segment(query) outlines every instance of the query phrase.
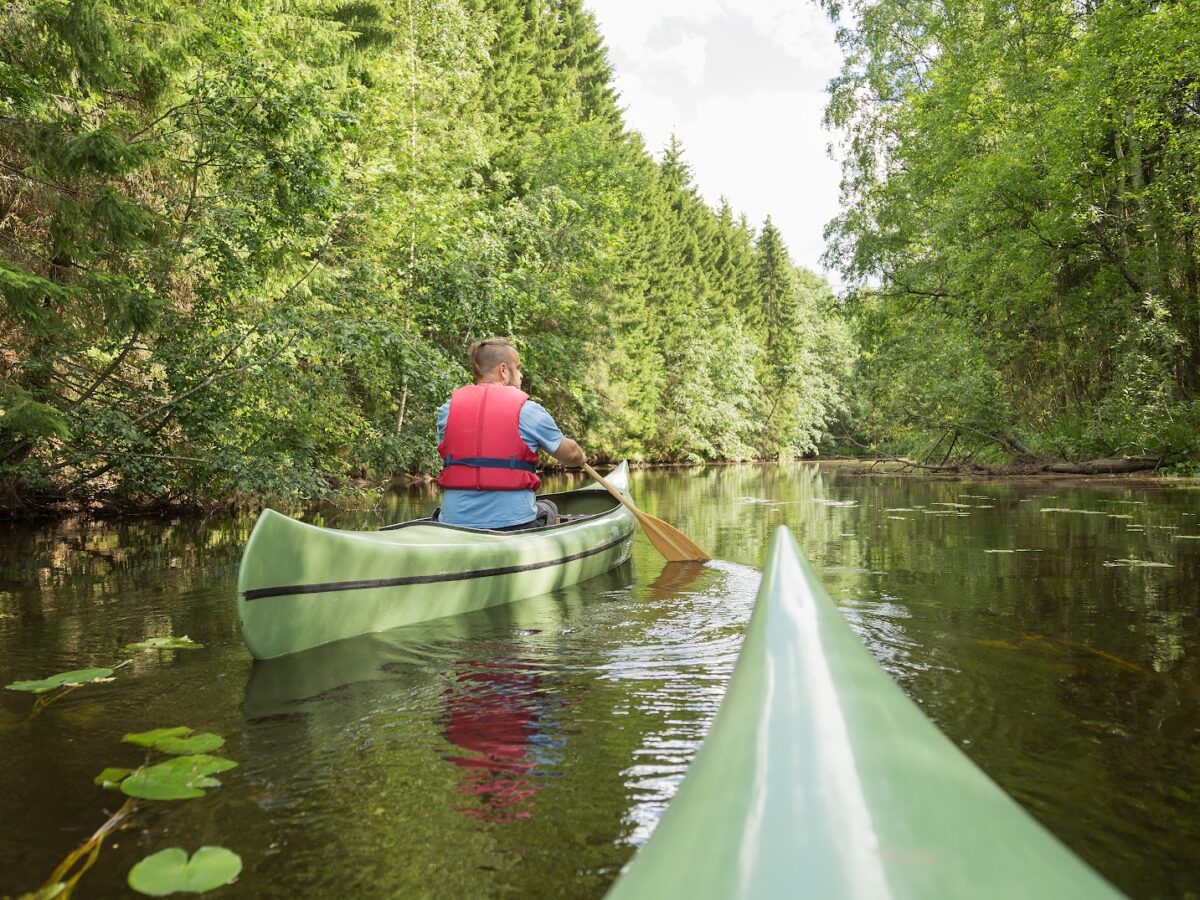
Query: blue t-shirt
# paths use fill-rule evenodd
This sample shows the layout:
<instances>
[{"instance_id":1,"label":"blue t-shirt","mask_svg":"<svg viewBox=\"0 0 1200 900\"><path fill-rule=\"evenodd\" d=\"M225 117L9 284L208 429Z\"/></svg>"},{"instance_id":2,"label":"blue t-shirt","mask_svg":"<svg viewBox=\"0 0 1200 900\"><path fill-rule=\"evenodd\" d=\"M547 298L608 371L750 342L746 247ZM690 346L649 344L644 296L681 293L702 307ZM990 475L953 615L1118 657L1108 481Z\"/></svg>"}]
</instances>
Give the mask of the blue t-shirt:
<instances>
[{"instance_id":1,"label":"blue t-shirt","mask_svg":"<svg viewBox=\"0 0 1200 900\"><path fill-rule=\"evenodd\" d=\"M529 490L503 491L485 491L445 489L439 520L447 524L486 529L502 528L531 521L536 515L535 491ZM519 415L519 435L534 454L541 448L552 453L558 449L564 438L563 434L547 411L540 404L528 399L522 406ZM451 403L447 401L438 411L437 430L438 445L443 441Z\"/></svg>"}]
</instances>

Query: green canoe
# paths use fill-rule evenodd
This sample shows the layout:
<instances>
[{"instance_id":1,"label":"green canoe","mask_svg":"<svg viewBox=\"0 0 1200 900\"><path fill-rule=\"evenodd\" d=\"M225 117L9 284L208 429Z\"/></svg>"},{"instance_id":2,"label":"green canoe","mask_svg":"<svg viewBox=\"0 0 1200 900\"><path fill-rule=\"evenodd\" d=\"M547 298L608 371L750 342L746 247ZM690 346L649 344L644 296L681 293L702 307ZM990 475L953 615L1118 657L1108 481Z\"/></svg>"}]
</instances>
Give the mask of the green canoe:
<instances>
[{"instance_id":1,"label":"green canoe","mask_svg":"<svg viewBox=\"0 0 1200 900\"><path fill-rule=\"evenodd\" d=\"M717 718L655 832L614 885L608 900L683 898L822 898L1012 898L1016 897L1093 898L1120 896L975 766L924 715L883 670L841 616L786 528L780 527L772 545L746 639Z\"/></svg>"},{"instance_id":2,"label":"green canoe","mask_svg":"<svg viewBox=\"0 0 1200 900\"><path fill-rule=\"evenodd\" d=\"M244 553L238 579L238 606L243 636L252 655L260 659L273 658L360 634L377 632L534 596L596 576L628 559L636 523L633 515L606 492L595 486L547 496L558 504L560 516L573 519L565 524L517 532L500 532L462 528L420 519L371 532L336 530L303 523L269 509L257 520ZM624 462L607 479L622 492L628 492L629 470Z\"/></svg>"}]
</instances>

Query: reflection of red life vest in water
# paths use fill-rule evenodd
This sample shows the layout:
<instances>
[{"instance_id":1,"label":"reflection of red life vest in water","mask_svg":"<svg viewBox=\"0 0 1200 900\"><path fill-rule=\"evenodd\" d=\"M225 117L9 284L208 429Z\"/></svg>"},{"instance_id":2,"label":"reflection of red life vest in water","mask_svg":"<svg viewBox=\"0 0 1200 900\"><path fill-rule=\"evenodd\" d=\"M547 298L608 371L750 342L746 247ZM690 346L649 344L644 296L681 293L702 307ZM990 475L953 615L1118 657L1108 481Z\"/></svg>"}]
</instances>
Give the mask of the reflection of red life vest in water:
<instances>
[{"instance_id":1,"label":"reflection of red life vest in water","mask_svg":"<svg viewBox=\"0 0 1200 900\"><path fill-rule=\"evenodd\" d=\"M444 733L445 738L473 755L445 757L451 762L468 771L458 785L459 793L477 796L482 806L458 809L465 814L491 822L504 822L530 818L531 811L511 809L533 796L539 788L525 777L535 766L535 762L526 759L530 737L537 725L537 713L532 704L540 694L538 676L517 665L476 664L477 668L457 675L455 688L449 689L449 721Z\"/></svg>"},{"instance_id":2,"label":"reflection of red life vest in water","mask_svg":"<svg viewBox=\"0 0 1200 900\"><path fill-rule=\"evenodd\" d=\"M519 430L520 410L529 396L515 387L493 383L466 385L453 392L443 439L437 449L445 464L437 481L443 489L470 490L535 490L542 484L536 473L537 456L521 438Z\"/></svg>"}]
</instances>

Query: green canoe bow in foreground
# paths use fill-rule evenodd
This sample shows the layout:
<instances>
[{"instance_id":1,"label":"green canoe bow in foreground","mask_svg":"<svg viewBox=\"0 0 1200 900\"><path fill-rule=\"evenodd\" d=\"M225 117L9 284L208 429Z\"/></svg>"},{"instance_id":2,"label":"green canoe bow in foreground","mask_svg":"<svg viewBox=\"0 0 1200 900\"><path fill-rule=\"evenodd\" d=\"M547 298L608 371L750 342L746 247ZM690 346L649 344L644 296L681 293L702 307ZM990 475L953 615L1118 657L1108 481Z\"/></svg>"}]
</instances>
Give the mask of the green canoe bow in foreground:
<instances>
[{"instance_id":1,"label":"green canoe bow in foreground","mask_svg":"<svg viewBox=\"0 0 1200 900\"><path fill-rule=\"evenodd\" d=\"M256 523L243 556L238 579L238 607L244 640L253 656L265 660L350 637L444 617L546 593L596 576L628 559L636 525L633 514L595 484L579 490L547 495L556 502L561 516L573 518L565 524L517 532L501 532L462 528L420 519L371 532L330 529L301 522L266 509ZM607 477L622 493L628 493L629 469L624 462Z\"/></svg>"},{"instance_id":2,"label":"green canoe bow in foreground","mask_svg":"<svg viewBox=\"0 0 1200 900\"><path fill-rule=\"evenodd\" d=\"M734 898L921 898L1104 898L1121 896L1019 806L945 737L882 669L844 620L785 527L780 527L773 542L745 642L715 722L655 832L615 884L608 900Z\"/></svg>"}]
</instances>

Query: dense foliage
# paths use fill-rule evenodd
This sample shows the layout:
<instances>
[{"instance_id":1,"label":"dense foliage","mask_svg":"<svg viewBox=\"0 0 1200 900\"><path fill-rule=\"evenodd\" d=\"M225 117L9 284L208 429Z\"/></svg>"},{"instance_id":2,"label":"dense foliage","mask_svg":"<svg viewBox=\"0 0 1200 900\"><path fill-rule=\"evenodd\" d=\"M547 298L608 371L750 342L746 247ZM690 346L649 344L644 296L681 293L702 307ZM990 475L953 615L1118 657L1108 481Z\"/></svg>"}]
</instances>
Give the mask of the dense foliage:
<instances>
[{"instance_id":1,"label":"dense foliage","mask_svg":"<svg viewBox=\"0 0 1200 900\"><path fill-rule=\"evenodd\" d=\"M263 495L319 496L357 477L376 479L434 468L433 412L466 376L464 349L471 339L498 333L517 337L530 373L525 384L594 455L671 459L774 457L809 451L840 402L841 380L853 354L825 283L793 266L774 227L752 228L726 206L714 211L698 195L678 144L657 163L623 126L595 21L577 0L66 0L10 4L0 18L0 502L10 510L63 499L141 505Z\"/></svg>"},{"instance_id":2,"label":"dense foliage","mask_svg":"<svg viewBox=\"0 0 1200 900\"><path fill-rule=\"evenodd\" d=\"M1200 4L1187 0L855 0L832 8L847 61L834 85L827 118L848 136L842 213L829 229L830 257L858 287L849 304L862 351L857 414L851 428L860 442L889 440L906 449L941 447L930 455L939 460L957 438L957 449L1070 456L1195 453L1200 432Z\"/></svg>"}]
</instances>

